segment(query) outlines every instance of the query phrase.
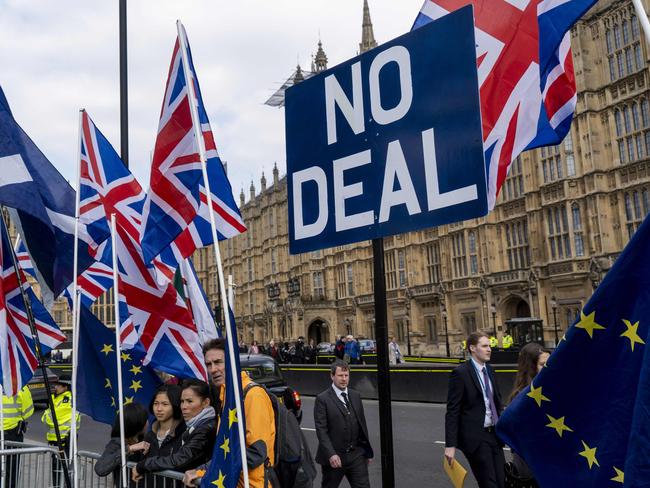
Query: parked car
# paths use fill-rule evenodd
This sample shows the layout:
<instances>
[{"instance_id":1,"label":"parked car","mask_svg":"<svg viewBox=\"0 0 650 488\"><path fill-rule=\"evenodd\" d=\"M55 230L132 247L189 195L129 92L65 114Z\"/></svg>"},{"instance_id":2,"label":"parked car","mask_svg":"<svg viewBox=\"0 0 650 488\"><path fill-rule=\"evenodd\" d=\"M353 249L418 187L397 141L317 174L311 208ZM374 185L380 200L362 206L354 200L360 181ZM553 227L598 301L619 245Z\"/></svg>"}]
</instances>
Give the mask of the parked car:
<instances>
[{"instance_id":1,"label":"parked car","mask_svg":"<svg viewBox=\"0 0 650 488\"><path fill-rule=\"evenodd\" d=\"M33 402L47 402L47 396L42 369L39 366L35 371L34 375L28 383L27 386L32 396ZM45 368L48 380L52 389L54 382L58 380L58 376L48 368Z\"/></svg>"},{"instance_id":2,"label":"parked car","mask_svg":"<svg viewBox=\"0 0 650 488\"><path fill-rule=\"evenodd\" d=\"M334 349L334 344L332 344L328 342L322 342L317 345L317 350L318 354L329 354L333 353Z\"/></svg>"},{"instance_id":3,"label":"parked car","mask_svg":"<svg viewBox=\"0 0 650 488\"><path fill-rule=\"evenodd\" d=\"M359 339L359 344L362 354L376 353L376 340L362 339L360 341Z\"/></svg>"},{"instance_id":4,"label":"parked car","mask_svg":"<svg viewBox=\"0 0 650 488\"><path fill-rule=\"evenodd\" d=\"M299 393L288 385L282 374L278 364L272 357L259 354L252 355L248 354L240 354L240 363L243 371L247 371L251 379L255 382L266 387L271 392L275 394L278 398L288 409L294 413L300 423L302 418L301 402L301 398Z\"/></svg>"}]
</instances>

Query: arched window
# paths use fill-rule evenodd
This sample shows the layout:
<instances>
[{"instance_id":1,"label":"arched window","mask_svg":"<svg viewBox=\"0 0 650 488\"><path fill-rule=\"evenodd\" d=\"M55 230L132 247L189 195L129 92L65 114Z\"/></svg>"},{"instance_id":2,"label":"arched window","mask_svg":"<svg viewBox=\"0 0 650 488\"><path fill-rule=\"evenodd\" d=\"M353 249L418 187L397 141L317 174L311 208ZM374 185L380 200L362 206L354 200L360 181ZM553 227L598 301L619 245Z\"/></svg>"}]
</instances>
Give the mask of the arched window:
<instances>
[{"instance_id":1,"label":"arched window","mask_svg":"<svg viewBox=\"0 0 650 488\"><path fill-rule=\"evenodd\" d=\"M633 14L631 18L632 38L636 40L639 36L639 25L638 18L634 15Z\"/></svg>"},{"instance_id":2,"label":"arched window","mask_svg":"<svg viewBox=\"0 0 650 488\"><path fill-rule=\"evenodd\" d=\"M606 41L607 51L610 55L612 53L613 49L612 37L612 33L610 29L606 30Z\"/></svg>"},{"instance_id":3,"label":"arched window","mask_svg":"<svg viewBox=\"0 0 650 488\"><path fill-rule=\"evenodd\" d=\"M614 24L614 40L615 48L618 49L621 47L621 35L620 28L618 24Z\"/></svg>"},{"instance_id":4,"label":"arched window","mask_svg":"<svg viewBox=\"0 0 650 488\"><path fill-rule=\"evenodd\" d=\"M631 132L631 130L630 111L626 105L623 109L623 119L624 123L625 133L627 133Z\"/></svg>"},{"instance_id":5,"label":"arched window","mask_svg":"<svg viewBox=\"0 0 650 488\"><path fill-rule=\"evenodd\" d=\"M647 99L643 99L641 103L641 116L643 127L646 128L650 125L650 105Z\"/></svg>"},{"instance_id":6,"label":"arched window","mask_svg":"<svg viewBox=\"0 0 650 488\"><path fill-rule=\"evenodd\" d=\"M632 121L634 130L638 130L640 128L639 123L638 105L636 103L632 103Z\"/></svg>"},{"instance_id":7,"label":"arched window","mask_svg":"<svg viewBox=\"0 0 650 488\"><path fill-rule=\"evenodd\" d=\"M615 110L614 117L615 115L615 121L616 133L617 137L619 137L623 135L622 124L621 118L621 114L619 110ZM646 105L647 107L647 103L646 101Z\"/></svg>"},{"instance_id":8,"label":"arched window","mask_svg":"<svg viewBox=\"0 0 650 488\"><path fill-rule=\"evenodd\" d=\"M629 27L628 22L627 20L623 20L622 25L623 43L624 45L629 43Z\"/></svg>"}]
</instances>

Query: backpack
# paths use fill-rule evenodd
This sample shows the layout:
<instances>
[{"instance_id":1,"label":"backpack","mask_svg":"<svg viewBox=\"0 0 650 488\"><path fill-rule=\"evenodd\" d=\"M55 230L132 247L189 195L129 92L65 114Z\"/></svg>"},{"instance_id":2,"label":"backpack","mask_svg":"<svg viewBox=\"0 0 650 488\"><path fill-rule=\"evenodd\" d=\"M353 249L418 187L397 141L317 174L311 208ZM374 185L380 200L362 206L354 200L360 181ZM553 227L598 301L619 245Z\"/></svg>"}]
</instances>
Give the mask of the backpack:
<instances>
[{"instance_id":1,"label":"backpack","mask_svg":"<svg viewBox=\"0 0 650 488\"><path fill-rule=\"evenodd\" d=\"M250 389L254 387L260 387L265 391L273 406L275 425L274 459L270 461L281 488L311 488L316 477L316 468L307 443L295 415L287 409L285 405L280 403L277 397L266 389L263 385L252 382L244 388L243 394L244 398Z\"/></svg>"}]
</instances>

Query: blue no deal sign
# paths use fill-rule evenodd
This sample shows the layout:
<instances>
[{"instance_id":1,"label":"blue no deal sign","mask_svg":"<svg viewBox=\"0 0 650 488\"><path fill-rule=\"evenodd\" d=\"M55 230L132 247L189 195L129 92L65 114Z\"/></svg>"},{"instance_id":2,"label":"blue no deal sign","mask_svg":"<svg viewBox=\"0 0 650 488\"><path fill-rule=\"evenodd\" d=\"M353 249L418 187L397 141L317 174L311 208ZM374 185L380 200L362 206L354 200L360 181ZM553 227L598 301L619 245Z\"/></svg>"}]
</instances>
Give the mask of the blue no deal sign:
<instances>
[{"instance_id":1,"label":"blue no deal sign","mask_svg":"<svg viewBox=\"0 0 650 488\"><path fill-rule=\"evenodd\" d=\"M298 84L286 91L286 129L290 246L293 254L386 236L486 215L488 210L481 126L472 6L468 6Z\"/></svg>"}]
</instances>

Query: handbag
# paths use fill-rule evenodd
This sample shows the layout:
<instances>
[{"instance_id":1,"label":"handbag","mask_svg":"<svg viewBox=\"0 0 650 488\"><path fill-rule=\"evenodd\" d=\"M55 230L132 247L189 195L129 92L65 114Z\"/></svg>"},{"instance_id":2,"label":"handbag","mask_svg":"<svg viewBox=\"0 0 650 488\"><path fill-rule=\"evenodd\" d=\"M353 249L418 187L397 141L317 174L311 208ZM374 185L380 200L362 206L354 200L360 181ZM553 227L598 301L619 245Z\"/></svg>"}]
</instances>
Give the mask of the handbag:
<instances>
[{"instance_id":1,"label":"handbag","mask_svg":"<svg viewBox=\"0 0 650 488\"><path fill-rule=\"evenodd\" d=\"M513 463L509 461L505 465L505 488L539 488L539 486L533 477L523 477L519 475Z\"/></svg>"}]
</instances>

